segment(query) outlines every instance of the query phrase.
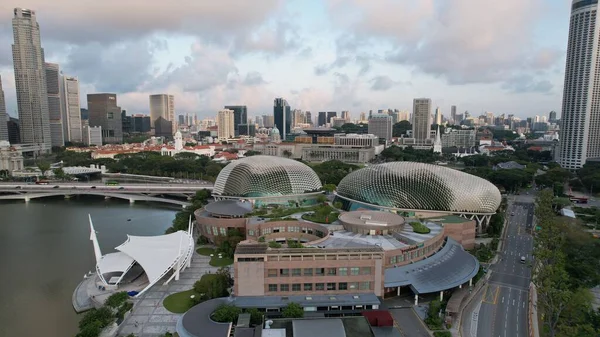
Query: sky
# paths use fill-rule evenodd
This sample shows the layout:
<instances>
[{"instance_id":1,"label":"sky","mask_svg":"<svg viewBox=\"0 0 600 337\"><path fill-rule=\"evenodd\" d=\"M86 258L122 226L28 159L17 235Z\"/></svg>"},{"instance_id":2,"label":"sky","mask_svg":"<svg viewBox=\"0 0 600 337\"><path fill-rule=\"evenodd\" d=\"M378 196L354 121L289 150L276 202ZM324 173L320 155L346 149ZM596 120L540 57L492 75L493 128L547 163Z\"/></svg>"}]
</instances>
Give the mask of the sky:
<instances>
[{"instance_id":1,"label":"sky","mask_svg":"<svg viewBox=\"0 0 600 337\"><path fill-rule=\"evenodd\" d=\"M468 110L473 116L488 111L525 117L560 112L571 0L217 0L181 0L159 1L135 0L3 0L0 4L0 72L9 115L17 116L11 48L13 7L36 10L46 61L60 64L63 74L79 77L82 107L87 107L85 94L103 92L116 93L119 106L131 113L149 113L149 94L166 93L175 95L176 114L195 113L201 118L212 117L226 105L248 105L248 116L272 114L274 97L285 97L292 108L315 112L349 110L354 119L363 111L391 108L411 111L413 98L426 97L448 117L451 105L456 105L459 113Z\"/></svg>"}]
</instances>

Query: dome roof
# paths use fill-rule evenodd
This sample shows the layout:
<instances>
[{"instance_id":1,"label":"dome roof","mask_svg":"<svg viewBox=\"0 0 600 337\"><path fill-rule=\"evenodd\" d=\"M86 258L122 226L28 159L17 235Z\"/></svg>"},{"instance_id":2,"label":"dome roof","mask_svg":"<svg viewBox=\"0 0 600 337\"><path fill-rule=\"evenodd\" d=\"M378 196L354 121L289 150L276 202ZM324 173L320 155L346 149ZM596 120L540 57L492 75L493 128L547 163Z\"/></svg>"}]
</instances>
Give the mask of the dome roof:
<instances>
[{"instance_id":1,"label":"dome roof","mask_svg":"<svg viewBox=\"0 0 600 337\"><path fill-rule=\"evenodd\" d=\"M271 134L280 134L280 132L276 126L271 130Z\"/></svg>"},{"instance_id":2,"label":"dome roof","mask_svg":"<svg viewBox=\"0 0 600 337\"><path fill-rule=\"evenodd\" d=\"M215 182L213 193L215 195L242 197L259 197L291 195L317 191L322 188L320 180L316 173L308 166L295 160L273 156L257 155L236 160L227 165L219 174Z\"/></svg>"},{"instance_id":3,"label":"dome roof","mask_svg":"<svg viewBox=\"0 0 600 337\"><path fill-rule=\"evenodd\" d=\"M495 213L501 202L501 196L499 190L491 183L481 178L450 168L429 164L410 162L392 162L367 167L348 174L340 183L337 188L337 194L341 197L369 204L393 208L412 210L426 210L488 214Z\"/></svg>"}]
</instances>

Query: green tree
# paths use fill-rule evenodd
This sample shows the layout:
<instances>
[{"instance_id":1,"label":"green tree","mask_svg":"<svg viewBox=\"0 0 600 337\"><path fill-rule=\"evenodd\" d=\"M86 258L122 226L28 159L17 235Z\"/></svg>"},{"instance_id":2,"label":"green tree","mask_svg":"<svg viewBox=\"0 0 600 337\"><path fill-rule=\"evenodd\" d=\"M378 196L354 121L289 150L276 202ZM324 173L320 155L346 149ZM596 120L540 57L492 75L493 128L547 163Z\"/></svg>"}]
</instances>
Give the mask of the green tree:
<instances>
[{"instance_id":1,"label":"green tree","mask_svg":"<svg viewBox=\"0 0 600 337\"><path fill-rule=\"evenodd\" d=\"M286 149L286 151L285 149L282 153L284 157L289 158L293 155L292 152Z\"/></svg>"},{"instance_id":2,"label":"green tree","mask_svg":"<svg viewBox=\"0 0 600 337\"><path fill-rule=\"evenodd\" d=\"M128 292L123 291L115 293L108 297L106 301L105 300L105 305L112 308L118 308L123 304L126 302L129 297L127 293Z\"/></svg>"},{"instance_id":3,"label":"green tree","mask_svg":"<svg viewBox=\"0 0 600 337\"><path fill-rule=\"evenodd\" d=\"M260 155L261 153L262 152L251 150L245 152L244 156L249 157L249 156Z\"/></svg>"},{"instance_id":4,"label":"green tree","mask_svg":"<svg viewBox=\"0 0 600 337\"><path fill-rule=\"evenodd\" d=\"M228 322L232 322L236 321L240 313L242 312L240 308L230 305L223 304L218 307L212 314L212 319L217 322L221 322L223 323Z\"/></svg>"},{"instance_id":5,"label":"green tree","mask_svg":"<svg viewBox=\"0 0 600 337\"><path fill-rule=\"evenodd\" d=\"M283 308L282 313L283 317L286 318L300 318L304 317L304 311L303 307L296 303L292 302Z\"/></svg>"},{"instance_id":6,"label":"green tree","mask_svg":"<svg viewBox=\"0 0 600 337\"><path fill-rule=\"evenodd\" d=\"M66 178L66 175L63 169L61 168L55 168L57 169L53 169L54 176L57 178L62 180Z\"/></svg>"},{"instance_id":7,"label":"green tree","mask_svg":"<svg viewBox=\"0 0 600 337\"><path fill-rule=\"evenodd\" d=\"M98 325L101 329L107 326L112 323L115 319L113 312L107 307L102 307L98 309L93 309L85 313L81 320L79 322L79 327L81 331L85 330L86 326L93 325Z\"/></svg>"},{"instance_id":8,"label":"green tree","mask_svg":"<svg viewBox=\"0 0 600 337\"><path fill-rule=\"evenodd\" d=\"M36 163L36 165L41 172L41 176L45 176L46 172L50 169L51 165L48 161L42 160L38 160Z\"/></svg>"},{"instance_id":9,"label":"green tree","mask_svg":"<svg viewBox=\"0 0 600 337\"><path fill-rule=\"evenodd\" d=\"M324 185L323 186L323 190L329 193L333 192L334 190L335 192L336 186L335 184L326 184Z\"/></svg>"},{"instance_id":10,"label":"green tree","mask_svg":"<svg viewBox=\"0 0 600 337\"><path fill-rule=\"evenodd\" d=\"M401 136L406 134L407 131L412 129L412 124L408 121L404 120L394 124L392 133L393 137L401 137Z\"/></svg>"},{"instance_id":11,"label":"green tree","mask_svg":"<svg viewBox=\"0 0 600 337\"><path fill-rule=\"evenodd\" d=\"M254 308L252 308L245 310L247 311L245 312L250 314L250 324L255 326L262 325L264 315L258 309Z\"/></svg>"}]
</instances>

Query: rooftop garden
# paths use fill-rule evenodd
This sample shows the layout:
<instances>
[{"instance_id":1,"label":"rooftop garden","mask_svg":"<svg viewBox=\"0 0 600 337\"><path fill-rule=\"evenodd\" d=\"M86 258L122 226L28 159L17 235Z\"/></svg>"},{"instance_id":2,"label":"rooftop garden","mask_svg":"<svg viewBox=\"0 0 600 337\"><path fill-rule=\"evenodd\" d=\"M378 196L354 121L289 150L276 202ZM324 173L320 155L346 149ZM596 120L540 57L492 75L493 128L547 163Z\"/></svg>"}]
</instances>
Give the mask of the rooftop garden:
<instances>
[{"instance_id":1,"label":"rooftop garden","mask_svg":"<svg viewBox=\"0 0 600 337\"><path fill-rule=\"evenodd\" d=\"M221 268L216 274L206 274L202 276L200 280L196 281L192 289L172 294L166 297L163 301L164 307L169 311L175 313L185 313L192 307L207 300L228 295L228 288L232 286L233 281L228 270Z\"/></svg>"},{"instance_id":2,"label":"rooftop garden","mask_svg":"<svg viewBox=\"0 0 600 337\"><path fill-rule=\"evenodd\" d=\"M326 224L330 224L338 219L339 213L334 208L327 204L317 205L311 213L306 213L302 215L302 219L313 222L317 223Z\"/></svg>"},{"instance_id":3,"label":"rooftop garden","mask_svg":"<svg viewBox=\"0 0 600 337\"><path fill-rule=\"evenodd\" d=\"M420 222L416 221L411 221L413 222L409 222L409 224L412 228L415 233L420 234L429 234L431 230L426 226Z\"/></svg>"},{"instance_id":4,"label":"rooftop garden","mask_svg":"<svg viewBox=\"0 0 600 337\"><path fill-rule=\"evenodd\" d=\"M209 263L211 266L218 267L227 266L233 264L233 259L230 257L222 253L218 253L216 249L205 247L201 247L196 250L197 253L204 256L209 256L211 259Z\"/></svg>"}]
</instances>

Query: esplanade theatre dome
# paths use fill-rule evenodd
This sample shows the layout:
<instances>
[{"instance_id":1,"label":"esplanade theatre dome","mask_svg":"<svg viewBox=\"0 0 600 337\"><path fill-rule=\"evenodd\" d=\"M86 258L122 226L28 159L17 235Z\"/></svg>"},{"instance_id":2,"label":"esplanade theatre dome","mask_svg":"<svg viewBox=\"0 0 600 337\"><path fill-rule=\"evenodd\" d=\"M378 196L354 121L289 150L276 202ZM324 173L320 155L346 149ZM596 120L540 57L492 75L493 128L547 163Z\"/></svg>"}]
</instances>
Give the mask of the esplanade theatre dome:
<instances>
[{"instance_id":1,"label":"esplanade theatre dome","mask_svg":"<svg viewBox=\"0 0 600 337\"><path fill-rule=\"evenodd\" d=\"M412 162L392 162L367 167L353 172L343 178L337 188L337 194L345 203L355 201L360 203L406 210L417 210L446 211L456 213L489 214L495 213L501 202L501 196L499 190L491 183L481 178L449 168L436 165Z\"/></svg>"},{"instance_id":2,"label":"esplanade theatre dome","mask_svg":"<svg viewBox=\"0 0 600 337\"><path fill-rule=\"evenodd\" d=\"M322 187L319 177L310 167L296 160L272 156L256 155L233 161L221 170L214 184L213 195L245 198L260 197L295 195L319 191Z\"/></svg>"}]
</instances>

